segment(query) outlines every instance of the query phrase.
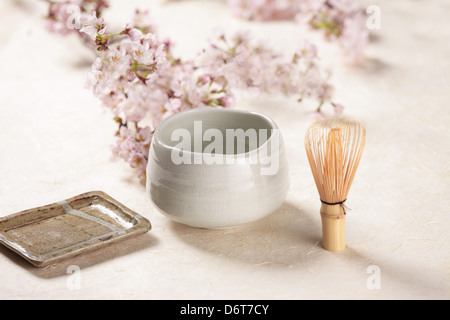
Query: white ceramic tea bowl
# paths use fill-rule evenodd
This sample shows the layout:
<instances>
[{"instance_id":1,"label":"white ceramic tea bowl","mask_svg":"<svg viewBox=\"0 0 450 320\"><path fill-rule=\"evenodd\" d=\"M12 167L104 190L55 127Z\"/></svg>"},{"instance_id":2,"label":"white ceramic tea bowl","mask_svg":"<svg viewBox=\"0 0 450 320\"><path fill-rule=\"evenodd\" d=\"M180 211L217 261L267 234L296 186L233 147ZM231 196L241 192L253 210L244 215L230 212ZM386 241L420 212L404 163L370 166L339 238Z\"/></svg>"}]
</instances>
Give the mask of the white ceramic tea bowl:
<instances>
[{"instance_id":1,"label":"white ceramic tea bowl","mask_svg":"<svg viewBox=\"0 0 450 320\"><path fill-rule=\"evenodd\" d=\"M240 110L204 107L176 113L163 121L155 131L150 150L147 171L147 191L152 201L161 212L173 220L193 227L210 228L225 228L251 222L263 218L276 210L283 202L287 194L290 183L285 148L282 137L276 124L267 116L257 113Z\"/></svg>"}]
</instances>

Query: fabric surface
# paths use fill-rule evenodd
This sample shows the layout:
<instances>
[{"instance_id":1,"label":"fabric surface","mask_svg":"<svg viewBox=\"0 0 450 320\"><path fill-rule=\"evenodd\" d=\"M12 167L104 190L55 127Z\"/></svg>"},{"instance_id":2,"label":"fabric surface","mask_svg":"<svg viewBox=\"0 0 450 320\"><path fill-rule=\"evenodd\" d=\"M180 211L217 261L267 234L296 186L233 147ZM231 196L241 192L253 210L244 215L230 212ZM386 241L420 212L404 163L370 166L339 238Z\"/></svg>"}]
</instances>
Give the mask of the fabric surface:
<instances>
[{"instance_id":1,"label":"fabric surface","mask_svg":"<svg viewBox=\"0 0 450 320\"><path fill-rule=\"evenodd\" d=\"M153 228L149 233L43 269L36 268L6 248L0 246L0 269L3 273L0 299L123 299L392 299L450 299L449 276L450 139L448 101L450 97L450 31L448 24L449 1L375 1L381 8L381 30L373 30L374 38L367 50L365 62L357 68L342 65L337 58L335 45L324 42L318 33L309 33L291 22L255 23L235 19L221 1L112 1L105 18L114 28L123 25L136 7L149 9L161 35L172 38L179 56L191 57L203 47L215 27L245 28L283 50L291 50L302 36L308 37L318 44L323 65L331 70L336 100L345 105L344 115L363 122L367 128L366 148L348 198L349 211L346 224L347 248L339 253L326 252L321 246L320 203L303 146L304 133L311 122L314 105L307 102L299 104L292 98L273 96L253 97L245 93L238 95L237 108L257 111L268 115L279 125L286 144L291 176L291 189L281 208L263 220L235 228L220 230L196 229L172 222L156 210L134 172L123 162L112 162L109 146L114 142L115 125L110 114L84 85L84 76L93 60L93 54L74 36L64 37L48 33L44 27L45 3L31 0L3 0L0 4L0 106L1 122L0 190L1 216L63 200L87 191L102 190L151 221ZM76 280L70 266L79 267Z\"/></svg>"}]
</instances>

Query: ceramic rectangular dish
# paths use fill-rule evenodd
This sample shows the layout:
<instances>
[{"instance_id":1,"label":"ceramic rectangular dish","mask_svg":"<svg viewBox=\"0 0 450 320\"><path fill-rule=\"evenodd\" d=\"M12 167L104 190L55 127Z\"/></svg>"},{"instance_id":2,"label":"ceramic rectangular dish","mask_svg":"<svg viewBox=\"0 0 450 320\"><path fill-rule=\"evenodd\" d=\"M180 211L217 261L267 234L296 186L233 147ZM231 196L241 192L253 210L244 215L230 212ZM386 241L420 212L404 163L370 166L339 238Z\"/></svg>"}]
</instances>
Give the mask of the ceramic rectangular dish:
<instances>
[{"instance_id":1,"label":"ceramic rectangular dish","mask_svg":"<svg viewBox=\"0 0 450 320\"><path fill-rule=\"evenodd\" d=\"M37 267L43 267L60 261L110 244L140 234L145 233L151 229L151 222L99 190L79 195L69 199L49 205L23 211L15 214L0 218L0 243L19 254Z\"/></svg>"}]
</instances>

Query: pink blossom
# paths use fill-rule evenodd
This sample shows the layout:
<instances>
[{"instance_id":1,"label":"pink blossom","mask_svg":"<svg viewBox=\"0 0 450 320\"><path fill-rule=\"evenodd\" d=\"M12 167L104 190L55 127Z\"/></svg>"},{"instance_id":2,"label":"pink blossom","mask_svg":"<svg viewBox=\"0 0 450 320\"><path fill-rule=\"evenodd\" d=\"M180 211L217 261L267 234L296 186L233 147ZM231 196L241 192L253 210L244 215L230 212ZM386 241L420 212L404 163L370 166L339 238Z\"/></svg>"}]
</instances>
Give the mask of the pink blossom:
<instances>
[{"instance_id":1,"label":"pink blossom","mask_svg":"<svg viewBox=\"0 0 450 320\"><path fill-rule=\"evenodd\" d=\"M298 49L297 49L295 57L297 58L314 59L317 57L317 49L315 45L311 42L305 39L301 39L299 43Z\"/></svg>"},{"instance_id":2,"label":"pink blossom","mask_svg":"<svg viewBox=\"0 0 450 320\"><path fill-rule=\"evenodd\" d=\"M138 9L135 12L135 13L131 22L131 27L140 31L145 34L154 33L155 33L156 28L151 18L150 19L149 11L147 10L142 11Z\"/></svg>"},{"instance_id":3,"label":"pink blossom","mask_svg":"<svg viewBox=\"0 0 450 320\"><path fill-rule=\"evenodd\" d=\"M94 40L97 36L98 34L103 35L106 31L106 27L104 23L104 19L101 17L97 17L97 13L95 11L88 17L87 17L83 23L83 27L79 30L79 32L87 34L90 38Z\"/></svg>"},{"instance_id":4,"label":"pink blossom","mask_svg":"<svg viewBox=\"0 0 450 320\"><path fill-rule=\"evenodd\" d=\"M365 28L361 28L360 26L365 24L365 17L363 12L357 12L350 18L345 20L343 24L343 29L342 34L340 39L340 43L343 50L344 61L351 64L356 64L363 55L364 50L368 44L369 40L369 31Z\"/></svg>"},{"instance_id":5,"label":"pink blossom","mask_svg":"<svg viewBox=\"0 0 450 320\"><path fill-rule=\"evenodd\" d=\"M296 1L288 0L279 0L275 1L271 0L228 0L227 2L232 11L235 15L245 19L252 20L266 21L273 20L285 20L293 18L297 9L298 4Z\"/></svg>"},{"instance_id":6,"label":"pink blossom","mask_svg":"<svg viewBox=\"0 0 450 320\"><path fill-rule=\"evenodd\" d=\"M100 51L87 77L87 83L93 92L112 113L119 127L116 144L112 148L114 156L128 162L131 167L136 169L140 177L144 177L152 133L162 120L177 112L199 107L232 107L235 103L233 90L244 89L257 92L294 95L301 99L308 97L316 100L320 106L331 99L332 87L329 83L327 75L323 73L319 66L317 49L313 44L305 40L300 41L298 50L289 55L282 54L267 45L255 42L248 33L238 33L231 35L221 34L193 61L174 58L167 41L162 41L154 34L127 26L118 34L117 42L112 41ZM99 41L99 35L108 39L116 36L106 34L104 22L94 14L86 24L87 33L97 31L95 42ZM150 125L141 125L144 121Z\"/></svg>"},{"instance_id":7,"label":"pink blossom","mask_svg":"<svg viewBox=\"0 0 450 320\"><path fill-rule=\"evenodd\" d=\"M79 8L82 4L84 0L69 0L71 1L59 2L50 2L48 14L46 20L46 25L47 29L51 32L58 33L64 35L74 31L76 31L77 21L79 24L79 17L74 15L74 8Z\"/></svg>"},{"instance_id":8,"label":"pink blossom","mask_svg":"<svg viewBox=\"0 0 450 320\"><path fill-rule=\"evenodd\" d=\"M131 29L127 31L127 35L129 36L130 40L134 42L138 42L143 38L144 34L139 29L135 28L131 28Z\"/></svg>"},{"instance_id":9,"label":"pink blossom","mask_svg":"<svg viewBox=\"0 0 450 320\"><path fill-rule=\"evenodd\" d=\"M55 33L63 34L63 35L74 32L81 35L78 31L81 28L83 23L89 19L88 13L95 11L100 15L103 9L107 8L109 5L107 0L65 0L59 1L47 0L49 3L49 9L46 18L46 25L48 30ZM87 29L87 34L93 35L92 30Z\"/></svg>"},{"instance_id":10,"label":"pink blossom","mask_svg":"<svg viewBox=\"0 0 450 320\"><path fill-rule=\"evenodd\" d=\"M219 102L219 106L220 105L225 108L230 108L234 106L235 104L235 100L233 95L231 94L227 95L224 95L219 98L218 97Z\"/></svg>"},{"instance_id":11,"label":"pink blossom","mask_svg":"<svg viewBox=\"0 0 450 320\"><path fill-rule=\"evenodd\" d=\"M316 121L320 120L325 119L325 117L323 113L319 111L315 111L309 114L310 118L314 121Z\"/></svg>"},{"instance_id":12,"label":"pink blossom","mask_svg":"<svg viewBox=\"0 0 450 320\"><path fill-rule=\"evenodd\" d=\"M339 117L343 114L344 108L344 106L343 105L338 103L334 103L333 105L334 109L334 112L337 117Z\"/></svg>"},{"instance_id":13,"label":"pink blossom","mask_svg":"<svg viewBox=\"0 0 450 320\"><path fill-rule=\"evenodd\" d=\"M117 133L118 138L115 145L111 146L115 158L120 158L129 163L131 167L137 169L139 179L140 178L144 178L148 159L148 153L153 132L149 127L139 128L136 130L132 130L122 125Z\"/></svg>"},{"instance_id":14,"label":"pink blossom","mask_svg":"<svg viewBox=\"0 0 450 320\"><path fill-rule=\"evenodd\" d=\"M368 34L365 22L365 13L360 6L352 0L241 0L228 0L229 7L234 15L248 20L268 21L273 20L289 20L296 21L300 24L307 26L311 29L321 29L328 40L337 42L342 49L346 61L356 61L362 54L368 42Z\"/></svg>"},{"instance_id":15,"label":"pink blossom","mask_svg":"<svg viewBox=\"0 0 450 320\"><path fill-rule=\"evenodd\" d=\"M221 34L202 54L198 60L198 66L203 68L209 76L220 77L233 88L240 88L257 92L274 93L283 93L289 95L296 95L301 99L308 97L316 98L320 103L330 100L332 87L328 82L327 76L319 67L317 63L317 49L311 42L304 40L300 41L299 49L293 54L291 60L267 46L251 42L248 34L241 33L230 37ZM227 99L221 99L226 105Z\"/></svg>"}]
</instances>

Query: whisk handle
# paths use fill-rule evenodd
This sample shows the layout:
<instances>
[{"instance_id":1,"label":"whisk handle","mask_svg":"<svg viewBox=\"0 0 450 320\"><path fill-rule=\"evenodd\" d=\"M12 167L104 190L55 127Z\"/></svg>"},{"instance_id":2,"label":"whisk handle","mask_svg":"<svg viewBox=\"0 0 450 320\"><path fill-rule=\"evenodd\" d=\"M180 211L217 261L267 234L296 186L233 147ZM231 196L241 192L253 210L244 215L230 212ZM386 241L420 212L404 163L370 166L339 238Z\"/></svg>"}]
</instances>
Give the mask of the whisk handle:
<instances>
[{"instance_id":1,"label":"whisk handle","mask_svg":"<svg viewBox=\"0 0 450 320\"><path fill-rule=\"evenodd\" d=\"M322 202L321 209L320 209L322 224L322 244L325 249L331 251L339 251L345 249L345 210L342 205L338 204L329 205Z\"/></svg>"}]
</instances>

